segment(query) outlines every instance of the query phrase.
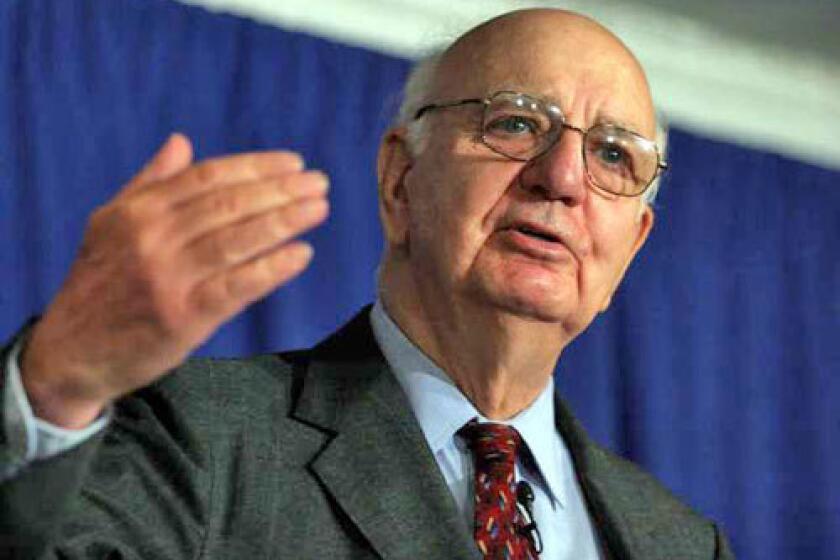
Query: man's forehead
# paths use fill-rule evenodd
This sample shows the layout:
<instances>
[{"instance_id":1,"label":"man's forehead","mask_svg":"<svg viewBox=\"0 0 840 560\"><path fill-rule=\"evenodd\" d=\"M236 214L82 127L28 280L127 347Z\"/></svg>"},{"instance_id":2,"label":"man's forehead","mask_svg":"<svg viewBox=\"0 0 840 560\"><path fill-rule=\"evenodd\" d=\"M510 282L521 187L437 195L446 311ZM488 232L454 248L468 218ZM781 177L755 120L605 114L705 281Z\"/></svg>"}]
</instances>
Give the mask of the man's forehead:
<instances>
[{"instance_id":1,"label":"man's forehead","mask_svg":"<svg viewBox=\"0 0 840 560\"><path fill-rule=\"evenodd\" d=\"M540 9L513 13L484 24L462 36L442 56L434 89L436 98L483 97L502 90L522 91L553 102L566 112L571 110L574 101L586 101L589 105L587 114L580 117L589 120L586 125L608 122L643 132L652 128L653 112L646 80L640 66L630 51L609 31L587 18L558 10Z\"/></svg>"},{"instance_id":2,"label":"man's forehead","mask_svg":"<svg viewBox=\"0 0 840 560\"><path fill-rule=\"evenodd\" d=\"M646 83L641 84L634 78L626 79L617 72L608 71L595 75L586 72L580 73L559 72L547 73L540 76L530 76L524 72L517 72L514 79L482 85L482 96L487 96L499 91L514 91L529 94L547 103L556 106L565 117L579 120L573 124L586 127L600 124L611 124L642 133L647 126L648 114L648 105L644 102L648 95ZM579 107L583 107L583 112L574 112Z\"/></svg>"}]
</instances>

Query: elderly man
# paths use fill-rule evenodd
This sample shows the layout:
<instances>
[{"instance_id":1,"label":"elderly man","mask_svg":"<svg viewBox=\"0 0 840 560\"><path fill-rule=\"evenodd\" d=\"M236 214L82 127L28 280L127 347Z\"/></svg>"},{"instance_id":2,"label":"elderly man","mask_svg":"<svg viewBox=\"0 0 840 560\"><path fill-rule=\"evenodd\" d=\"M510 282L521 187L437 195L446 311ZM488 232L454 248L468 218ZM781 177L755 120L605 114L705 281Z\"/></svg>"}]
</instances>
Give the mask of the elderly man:
<instances>
[{"instance_id":1,"label":"elderly man","mask_svg":"<svg viewBox=\"0 0 840 560\"><path fill-rule=\"evenodd\" d=\"M193 164L188 140L176 134L114 200L93 214L80 254L59 294L40 320L4 351L4 453L0 544L6 556L80 558L566 558L707 559L732 557L718 528L684 507L647 475L589 441L553 389L552 373L563 348L607 307L625 271L650 231L654 216L645 198L663 163L654 141L656 127L649 89L637 60L612 34L588 19L561 10L528 10L501 16L470 31L437 57L422 64L409 81L402 118L381 143L378 168L380 210L387 242L377 303L313 350L243 360L182 362L187 354L237 311L301 271L312 257L308 245L290 240L327 217L326 177L303 169L300 157L289 153L249 154Z\"/></svg>"}]
</instances>

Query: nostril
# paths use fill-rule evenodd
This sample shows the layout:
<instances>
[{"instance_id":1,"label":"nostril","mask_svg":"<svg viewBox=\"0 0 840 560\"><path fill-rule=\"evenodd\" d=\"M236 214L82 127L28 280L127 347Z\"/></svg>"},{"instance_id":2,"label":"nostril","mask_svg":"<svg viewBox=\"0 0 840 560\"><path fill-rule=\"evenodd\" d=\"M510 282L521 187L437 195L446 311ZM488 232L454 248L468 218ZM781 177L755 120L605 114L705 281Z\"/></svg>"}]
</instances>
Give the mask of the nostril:
<instances>
[{"instance_id":1,"label":"nostril","mask_svg":"<svg viewBox=\"0 0 840 560\"><path fill-rule=\"evenodd\" d=\"M574 206L581 203L584 197L577 193L581 190L586 191L585 185L581 189L558 188L553 188L546 186L546 183L538 182L527 183L520 180L519 183L521 189L530 195L545 200L557 201L569 206Z\"/></svg>"},{"instance_id":2,"label":"nostril","mask_svg":"<svg viewBox=\"0 0 840 560\"><path fill-rule=\"evenodd\" d=\"M527 173L533 177L530 181L526 177L526 170L523 168L523 172L518 175L517 179L520 189L530 194L545 197L548 191L541 181L538 180L539 178L537 173Z\"/></svg>"}]
</instances>

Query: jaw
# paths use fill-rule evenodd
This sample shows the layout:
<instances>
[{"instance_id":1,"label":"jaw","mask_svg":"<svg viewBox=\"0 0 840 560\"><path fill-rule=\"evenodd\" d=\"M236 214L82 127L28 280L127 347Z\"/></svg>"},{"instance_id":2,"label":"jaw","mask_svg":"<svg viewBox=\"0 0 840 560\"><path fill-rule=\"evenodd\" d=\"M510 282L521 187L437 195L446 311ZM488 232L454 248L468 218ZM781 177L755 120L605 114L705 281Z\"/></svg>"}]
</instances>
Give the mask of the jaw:
<instances>
[{"instance_id":1,"label":"jaw","mask_svg":"<svg viewBox=\"0 0 840 560\"><path fill-rule=\"evenodd\" d=\"M468 348L485 353L483 363L507 363L512 354L532 354L548 362L556 360L563 348L578 330L575 319L578 298L576 268L570 262L547 264L527 257L505 256L485 248L469 266L459 271L432 271L424 267L407 266L405 287L397 293L411 294L413 318L419 319L426 334L442 352L469 354Z\"/></svg>"}]
</instances>

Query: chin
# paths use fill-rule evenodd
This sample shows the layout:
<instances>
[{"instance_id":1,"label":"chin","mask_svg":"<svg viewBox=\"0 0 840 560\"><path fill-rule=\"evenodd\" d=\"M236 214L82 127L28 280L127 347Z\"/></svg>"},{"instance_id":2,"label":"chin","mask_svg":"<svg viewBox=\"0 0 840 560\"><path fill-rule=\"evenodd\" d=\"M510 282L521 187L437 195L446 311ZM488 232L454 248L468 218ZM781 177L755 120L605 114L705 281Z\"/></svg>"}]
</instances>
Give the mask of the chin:
<instances>
[{"instance_id":1,"label":"chin","mask_svg":"<svg viewBox=\"0 0 840 560\"><path fill-rule=\"evenodd\" d=\"M535 322L559 325L565 323L565 318L563 313L558 313L555 309L546 308L545 306L535 305L531 302L523 301L513 301L511 302L502 302L498 307L506 312L519 318Z\"/></svg>"},{"instance_id":2,"label":"chin","mask_svg":"<svg viewBox=\"0 0 840 560\"><path fill-rule=\"evenodd\" d=\"M559 287L555 284L548 285L544 282L532 281L515 281L520 279L510 278L504 282L496 283L482 288L480 296L484 303L492 306L502 311L520 318L537 322L564 325L578 322L577 317L580 313L577 296L573 285L565 284Z\"/></svg>"}]
</instances>

